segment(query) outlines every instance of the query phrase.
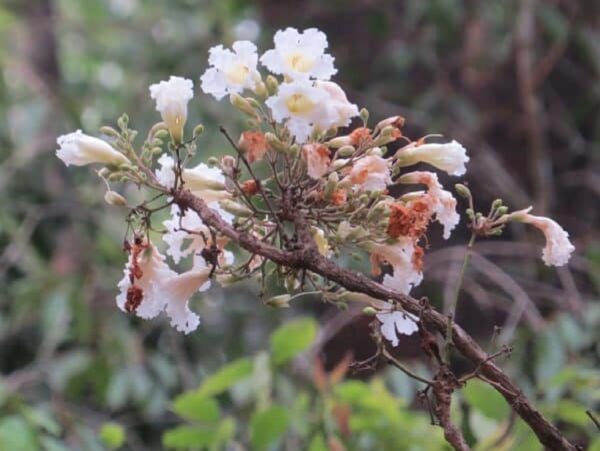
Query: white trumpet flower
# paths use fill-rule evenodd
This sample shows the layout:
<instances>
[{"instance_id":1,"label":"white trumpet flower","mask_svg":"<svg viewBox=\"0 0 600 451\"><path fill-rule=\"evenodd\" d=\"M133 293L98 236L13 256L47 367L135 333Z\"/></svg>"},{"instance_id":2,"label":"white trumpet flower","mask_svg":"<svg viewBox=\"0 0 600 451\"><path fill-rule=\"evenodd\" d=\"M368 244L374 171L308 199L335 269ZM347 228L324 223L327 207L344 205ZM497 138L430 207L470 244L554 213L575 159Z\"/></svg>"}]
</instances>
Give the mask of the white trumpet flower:
<instances>
[{"instance_id":1,"label":"white trumpet flower","mask_svg":"<svg viewBox=\"0 0 600 451\"><path fill-rule=\"evenodd\" d=\"M151 98L156 101L156 108L160 113L169 130L172 138L176 143L180 143L183 138L183 129L187 119L187 104L193 97L193 83L191 80L175 76L171 76L168 81L162 81L149 87Z\"/></svg>"},{"instance_id":2,"label":"white trumpet flower","mask_svg":"<svg viewBox=\"0 0 600 451\"><path fill-rule=\"evenodd\" d=\"M326 34L314 28L306 29L301 33L293 28L276 31L274 38L275 48L267 51L260 58L261 63L269 69L273 74L281 74L292 80L314 78L322 80L328 80L338 71L334 67L334 57L324 52L328 45Z\"/></svg>"},{"instance_id":3,"label":"white trumpet flower","mask_svg":"<svg viewBox=\"0 0 600 451\"><path fill-rule=\"evenodd\" d=\"M337 114L330 108L324 107L329 98L329 94L323 89L313 86L312 82L303 80L280 84L277 94L268 98L265 103L270 107L274 121L285 124L298 143L304 143L315 129L325 130L335 123Z\"/></svg>"},{"instance_id":4,"label":"white trumpet flower","mask_svg":"<svg viewBox=\"0 0 600 451\"><path fill-rule=\"evenodd\" d=\"M56 155L64 162L66 166L72 165L81 166L89 164L98 163L117 165L130 163L129 159L106 142L98 138L83 134L81 130L57 137L57 143L60 147L56 151Z\"/></svg>"},{"instance_id":5,"label":"white trumpet flower","mask_svg":"<svg viewBox=\"0 0 600 451\"><path fill-rule=\"evenodd\" d=\"M466 149L456 141L454 140L449 143L428 143L417 145L413 143L399 150L396 156L399 167L410 166L422 162L429 164L454 176L460 176L466 173L466 164L470 160L466 153Z\"/></svg>"},{"instance_id":6,"label":"white trumpet flower","mask_svg":"<svg viewBox=\"0 0 600 451\"><path fill-rule=\"evenodd\" d=\"M221 100L225 96L234 93L240 94L246 89L254 89L257 83L260 79L260 75L256 69L258 58L256 46L252 42L246 41L236 41L232 46L233 50L226 49L221 45L213 47L209 50L209 64L211 65L201 77L201 89L206 93L214 96L217 100Z\"/></svg>"}]
</instances>

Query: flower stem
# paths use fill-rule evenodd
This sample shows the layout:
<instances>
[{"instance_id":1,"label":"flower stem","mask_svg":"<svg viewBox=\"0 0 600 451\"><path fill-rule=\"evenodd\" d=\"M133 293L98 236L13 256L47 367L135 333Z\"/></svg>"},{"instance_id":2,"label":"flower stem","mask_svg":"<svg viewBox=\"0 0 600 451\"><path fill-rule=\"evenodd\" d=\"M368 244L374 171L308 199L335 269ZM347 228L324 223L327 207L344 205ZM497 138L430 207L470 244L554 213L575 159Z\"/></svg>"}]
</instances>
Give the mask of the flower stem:
<instances>
[{"instance_id":1,"label":"flower stem","mask_svg":"<svg viewBox=\"0 0 600 451\"><path fill-rule=\"evenodd\" d=\"M476 234L473 232L467 245L460 272L455 287L453 297L450 304L450 308L448 314L448 322L445 345L445 359L447 363L449 363L450 357L450 349L452 341L452 328L456 312L459 297L467 267L468 267L476 238Z\"/></svg>"}]
</instances>

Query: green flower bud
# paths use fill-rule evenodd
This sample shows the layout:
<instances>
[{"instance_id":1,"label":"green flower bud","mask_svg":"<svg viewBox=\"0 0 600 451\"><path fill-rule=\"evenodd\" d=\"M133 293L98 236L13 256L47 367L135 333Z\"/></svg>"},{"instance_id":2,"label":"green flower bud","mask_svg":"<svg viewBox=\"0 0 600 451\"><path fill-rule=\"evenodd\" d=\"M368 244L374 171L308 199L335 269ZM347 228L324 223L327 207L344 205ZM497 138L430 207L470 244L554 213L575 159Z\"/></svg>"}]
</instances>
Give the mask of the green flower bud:
<instances>
[{"instance_id":1,"label":"green flower bud","mask_svg":"<svg viewBox=\"0 0 600 451\"><path fill-rule=\"evenodd\" d=\"M269 132L268 132L264 134L267 141L271 148L279 152L286 152L287 148L283 142L274 134Z\"/></svg>"},{"instance_id":2,"label":"green flower bud","mask_svg":"<svg viewBox=\"0 0 600 451\"><path fill-rule=\"evenodd\" d=\"M193 130L193 137L196 138L200 137L203 133L204 132L204 128L203 124L198 124Z\"/></svg>"},{"instance_id":3,"label":"green flower bud","mask_svg":"<svg viewBox=\"0 0 600 451\"><path fill-rule=\"evenodd\" d=\"M456 184L455 185L455 189L458 194L462 197L466 199L470 199L472 197L471 193L469 189L466 185L458 183Z\"/></svg>"},{"instance_id":4,"label":"green flower bud","mask_svg":"<svg viewBox=\"0 0 600 451\"><path fill-rule=\"evenodd\" d=\"M234 93L230 95L230 101L233 106L249 116L256 117L256 112L248 101L248 100L238 94Z\"/></svg>"},{"instance_id":5,"label":"green flower bud","mask_svg":"<svg viewBox=\"0 0 600 451\"><path fill-rule=\"evenodd\" d=\"M120 136L119 132L116 131L113 127L107 126L103 126L101 127L100 128L100 132L106 136L115 137L115 138Z\"/></svg>"},{"instance_id":6,"label":"green flower bud","mask_svg":"<svg viewBox=\"0 0 600 451\"><path fill-rule=\"evenodd\" d=\"M492 209L496 209L502 206L503 204L503 200L501 199L495 199L492 204Z\"/></svg>"},{"instance_id":7,"label":"green flower bud","mask_svg":"<svg viewBox=\"0 0 600 451\"><path fill-rule=\"evenodd\" d=\"M253 211L249 208L244 205L238 203L228 199L220 200L219 204L224 210L236 216L241 217L249 217L253 215Z\"/></svg>"},{"instance_id":8,"label":"green flower bud","mask_svg":"<svg viewBox=\"0 0 600 451\"><path fill-rule=\"evenodd\" d=\"M261 81L257 83L254 89L254 93L259 97L263 99L268 97L269 93L265 84Z\"/></svg>"},{"instance_id":9,"label":"green flower bud","mask_svg":"<svg viewBox=\"0 0 600 451\"><path fill-rule=\"evenodd\" d=\"M124 206L128 205L126 200L123 196L116 192L111 190L109 190L105 193L104 197L104 201L105 200L107 204L114 206Z\"/></svg>"},{"instance_id":10,"label":"green flower bud","mask_svg":"<svg viewBox=\"0 0 600 451\"><path fill-rule=\"evenodd\" d=\"M270 95L274 95L278 90L279 83L275 77L271 75L268 75L266 79L266 86L268 91Z\"/></svg>"},{"instance_id":11,"label":"green flower bud","mask_svg":"<svg viewBox=\"0 0 600 451\"><path fill-rule=\"evenodd\" d=\"M369 112L366 108L362 108L360 111L360 115L361 119L362 120L364 125L366 126L367 122L368 124L369 116L370 116Z\"/></svg>"},{"instance_id":12,"label":"green flower bud","mask_svg":"<svg viewBox=\"0 0 600 451\"><path fill-rule=\"evenodd\" d=\"M349 145L345 145L341 147L337 150L337 155L342 158L347 158L352 156L356 151L356 150L353 146Z\"/></svg>"},{"instance_id":13,"label":"green flower bud","mask_svg":"<svg viewBox=\"0 0 600 451\"><path fill-rule=\"evenodd\" d=\"M274 296L264 301L264 304L274 308L288 308L290 307L289 303L290 303L291 296L288 294L284 294L280 295Z\"/></svg>"},{"instance_id":14,"label":"green flower bud","mask_svg":"<svg viewBox=\"0 0 600 451\"><path fill-rule=\"evenodd\" d=\"M373 307L367 306L369 307L366 307L362 310L363 314L367 315L368 316L375 316L378 312Z\"/></svg>"}]
</instances>

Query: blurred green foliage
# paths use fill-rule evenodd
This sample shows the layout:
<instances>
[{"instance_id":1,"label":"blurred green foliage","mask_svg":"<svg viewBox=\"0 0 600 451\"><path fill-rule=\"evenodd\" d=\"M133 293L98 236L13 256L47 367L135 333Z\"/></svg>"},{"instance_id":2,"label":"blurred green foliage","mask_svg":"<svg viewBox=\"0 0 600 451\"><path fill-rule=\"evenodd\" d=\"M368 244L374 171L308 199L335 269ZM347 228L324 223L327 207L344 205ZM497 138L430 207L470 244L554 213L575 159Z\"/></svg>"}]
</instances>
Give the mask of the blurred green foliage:
<instances>
[{"instance_id":1,"label":"blurred green foliage","mask_svg":"<svg viewBox=\"0 0 600 451\"><path fill-rule=\"evenodd\" d=\"M527 120L523 116L513 36L521 2L472 2L467 0L322 2L310 1L179 0L166 2L131 0L5 0L0 6L0 258L0 450L20 450L185 449L221 449L235 441L248 449L330 449L334 439L353 449L445 450L440 428L431 426L426 407L414 399L418 384L398 371L381 368L374 374L351 373L331 387L314 378L316 363L299 355L314 341L318 323L309 319L291 320L301 309L283 312L260 305L253 285L212 290L193 302L204 323L192 336L180 336L161 320L145 322L126 316L115 307L114 298L126 256L119 249L125 227L122 212L103 205L103 185L86 170L67 171L54 156L56 136L80 127L91 134L127 111L135 129L144 130L158 118L148 94L148 85L175 74L197 80L206 65L208 47L248 38L267 49L275 28L318 26L328 33L340 72L337 81L377 119L396 113L406 115L409 136L441 131L464 142L471 154L470 185L483 202L500 195L517 208L537 197L532 183ZM599 451L600 440L584 410L600 406L599 220L597 179L600 121L598 4L593 1L553 1L537 3L534 53L549 69L538 82L546 160L552 167L550 204L581 250L570 271L558 273L540 270L526 251L503 244L502 266L525 290L548 322L541 331L532 331L524 321L509 338L515 348L510 360L500 362L539 405L573 440ZM527 427L509 414L503 400L482 383L471 380L455 403L455 416L476 449L536 450L540 448ZM471 283L486 289L490 302L482 307L468 292L458 319L494 350L490 330L517 309L514 299L472 274ZM225 153L227 146L215 130L220 122L239 132L241 120L228 105L203 95L191 105L189 123L206 125L198 158ZM348 333L322 349L329 370L350 349L360 358L369 357L368 326L355 320ZM423 290L437 306L442 304L446 272L435 271L434 261ZM428 373L408 344L398 351L419 373ZM325 321L333 314L319 305L312 310ZM517 231L514 240L527 239Z\"/></svg>"}]
</instances>

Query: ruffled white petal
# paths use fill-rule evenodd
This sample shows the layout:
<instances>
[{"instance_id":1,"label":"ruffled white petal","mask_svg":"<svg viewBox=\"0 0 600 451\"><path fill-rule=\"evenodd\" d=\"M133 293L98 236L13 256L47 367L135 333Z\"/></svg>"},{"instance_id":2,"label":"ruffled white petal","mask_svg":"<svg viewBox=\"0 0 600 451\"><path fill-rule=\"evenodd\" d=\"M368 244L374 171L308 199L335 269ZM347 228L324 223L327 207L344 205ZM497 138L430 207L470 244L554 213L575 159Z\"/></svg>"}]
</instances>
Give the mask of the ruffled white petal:
<instances>
[{"instance_id":1,"label":"ruffled white petal","mask_svg":"<svg viewBox=\"0 0 600 451\"><path fill-rule=\"evenodd\" d=\"M275 48L264 53L260 59L261 63L269 69L272 73L284 75L292 80L314 78L322 80L329 80L337 71L334 67L334 58L324 52L328 46L326 35L322 32L314 28L307 29L301 33L292 27L276 32L274 39Z\"/></svg>"},{"instance_id":2,"label":"ruffled white petal","mask_svg":"<svg viewBox=\"0 0 600 451\"><path fill-rule=\"evenodd\" d=\"M248 41L237 41L232 45L233 50L223 48L222 44L209 49L209 64L211 65L201 77L201 89L206 93L214 96L218 100L229 94L235 93L240 94L246 89L254 89L258 80L260 80L260 75L256 69L258 58L256 46L252 43Z\"/></svg>"},{"instance_id":3,"label":"ruffled white petal","mask_svg":"<svg viewBox=\"0 0 600 451\"><path fill-rule=\"evenodd\" d=\"M399 344L399 339L398 334L411 335L418 331L418 318L415 316L409 313L398 311L393 311L389 312L383 312L376 315L377 319L381 322L381 327L380 329L383 336L395 347Z\"/></svg>"}]
</instances>

